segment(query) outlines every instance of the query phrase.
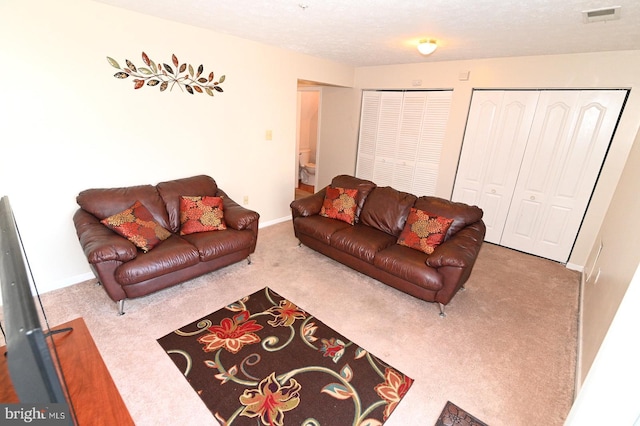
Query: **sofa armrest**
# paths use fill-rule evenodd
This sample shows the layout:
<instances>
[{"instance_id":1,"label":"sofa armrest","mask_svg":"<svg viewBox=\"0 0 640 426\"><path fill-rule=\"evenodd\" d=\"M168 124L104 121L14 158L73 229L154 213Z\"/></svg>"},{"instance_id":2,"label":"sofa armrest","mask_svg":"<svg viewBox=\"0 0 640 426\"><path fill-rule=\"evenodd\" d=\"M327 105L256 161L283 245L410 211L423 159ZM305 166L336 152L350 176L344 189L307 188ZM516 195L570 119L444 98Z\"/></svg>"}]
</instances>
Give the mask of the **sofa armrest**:
<instances>
[{"instance_id":1,"label":"sofa armrest","mask_svg":"<svg viewBox=\"0 0 640 426\"><path fill-rule=\"evenodd\" d=\"M96 264L108 261L116 261L125 262L135 258L138 253L136 246L128 240L112 231L101 223L96 217L82 209L78 209L74 214L73 219L76 230L82 249L90 264Z\"/></svg>"},{"instance_id":2,"label":"sofa armrest","mask_svg":"<svg viewBox=\"0 0 640 426\"><path fill-rule=\"evenodd\" d=\"M257 212L245 208L240 205L230 198L228 196L224 191L218 189L216 196L221 196L223 199L224 219L227 226L237 230L242 230L250 228L253 223L258 221L260 216Z\"/></svg>"},{"instance_id":3,"label":"sofa armrest","mask_svg":"<svg viewBox=\"0 0 640 426\"><path fill-rule=\"evenodd\" d=\"M465 268L473 266L478 255L484 239L486 228L485 223L481 220L466 227L459 231L438 247L426 260L426 265L436 268L447 266Z\"/></svg>"},{"instance_id":4,"label":"sofa armrest","mask_svg":"<svg viewBox=\"0 0 640 426\"><path fill-rule=\"evenodd\" d=\"M310 216L318 214L321 210L324 201L326 190L326 186L317 192L309 196L299 199L295 200L291 202L290 206L292 213L293 218L300 217Z\"/></svg>"}]
</instances>

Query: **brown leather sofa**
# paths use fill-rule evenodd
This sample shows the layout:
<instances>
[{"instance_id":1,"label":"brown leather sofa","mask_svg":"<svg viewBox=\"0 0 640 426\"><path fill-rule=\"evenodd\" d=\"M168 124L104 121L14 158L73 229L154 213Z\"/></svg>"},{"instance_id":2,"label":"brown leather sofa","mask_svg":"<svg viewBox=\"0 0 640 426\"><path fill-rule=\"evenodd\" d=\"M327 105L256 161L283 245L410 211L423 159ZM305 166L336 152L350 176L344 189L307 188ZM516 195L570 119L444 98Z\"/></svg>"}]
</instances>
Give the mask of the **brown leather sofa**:
<instances>
[{"instance_id":1,"label":"brown leather sofa","mask_svg":"<svg viewBox=\"0 0 640 426\"><path fill-rule=\"evenodd\" d=\"M79 240L91 268L111 299L118 303L118 314L124 314L124 299L141 297L245 259L250 263L250 256L255 250L257 239L259 214L240 206L225 194L211 177L202 175L163 182L155 186L149 185L103 189L89 189L81 192L76 198L80 208L75 213L73 219ZM111 230L100 221L131 207L136 201L140 201L153 216L156 222L171 233L169 237L147 252L142 251L128 239ZM180 196L201 196L222 197L224 220L227 229L180 235Z\"/></svg>"},{"instance_id":2,"label":"brown leather sofa","mask_svg":"<svg viewBox=\"0 0 640 426\"><path fill-rule=\"evenodd\" d=\"M399 290L425 301L439 303L440 315L444 317L444 308L468 279L483 242L486 229L480 208L435 197L421 197L398 191L390 187L378 187L373 182L342 174L332 180L331 187L357 189L355 220L353 225L341 220L320 215L325 198L327 187L308 197L296 200L291 203L294 233L301 243L333 259ZM397 243L412 207L453 220L444 237L444 241L430 254Z\"/></svg>"}]
</instances>

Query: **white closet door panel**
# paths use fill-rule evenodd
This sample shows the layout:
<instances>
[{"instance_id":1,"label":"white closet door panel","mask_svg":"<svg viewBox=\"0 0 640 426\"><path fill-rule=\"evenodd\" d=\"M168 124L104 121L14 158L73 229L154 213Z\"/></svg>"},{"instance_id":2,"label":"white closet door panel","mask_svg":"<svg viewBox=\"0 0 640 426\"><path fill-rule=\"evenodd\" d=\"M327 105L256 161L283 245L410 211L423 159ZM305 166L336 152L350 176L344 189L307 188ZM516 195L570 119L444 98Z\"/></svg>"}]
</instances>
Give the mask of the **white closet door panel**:
<instances>
[{"instance_id":1,"label":"white closet door panel","mask_svg":"<svg viewBox=\"0 0 640 426\"><path fill-rule=\"evenodd\" d=\"M422 126L415 161L416 161L414 181L410 192L419 196L427 195L431 196L435 194L441 154L444 143L451 105L452 91L439 91L437 92L427 92L427 97L422 119Z\"/></svg>"},{"instance_id":2,"label":"white closet door panel","mask_svg":"<svg viewBox=\"0 0 640 426\"><path fill-rule=\"evenodd\" d=\"M551 205L545 218L546 220L542 223L540 237L540 245L552 248L559 247L562 243L563 234L564 234L572 218L572 210L560 205Z\"/></svg>"},{"instance_id":3,"label":"white closet door panel","mask_svg":"<svg viewBox=\"0 0 640 426\"><path fill-rule=\"evenodd\" d=\"M400 191L411 192L413 184L415 167L413 162L409 162L397 161L395 165L394 172L393 180L391 186Z\"/></svg>"},{"instance_id":4,"label":"white closet door panel","mask_svg":"<svg viewBox=\"0 0 640 426\"><path fill-rule=\"evenodd\" d=\"M380 186L391 186L393 183L398 137L403 106L403 92L381 92L380 112L379 113L374 166L373 181Z\"/></svg>"},{"instance_id":5,"label":"white closet door panel","mask_svg":"<svg viewBox=\"0 0 640 426\"><path fill-rule=\"evenodd\" d=\"M376 157L374 164L374 171L372 181L376 183L379 186L390 186L392 185L395 166L393 159L388 159L384 158Z\"/></svg>"},{"instance_id":6,"label":"white closet door panel","mask_svg":"<svg viewBox=\"0 0 640 426\"><path fill-rule=\"evenodd\" d=\"M518 206L514 206L516 212L513 216L514 229L513 233L525 239L531 239L531 235L534 233L535 223L534 218L538 216L538 214L543 207L541 202L534 198L530 200L519 200Z\"/></svg>"},{"instance_id":7,"label":"white closet door panel","mask_svg":"<svg viewBox=\"0 0 640 426\"><path fill-rule=\"evenodd\" d=\"M363 179L369 180L373 180L374 170L374 162L375 160L373 156L370 157L365 155L359 155L358 158L356 172L356 176Z\"/></svg>"},{"instance_id":8,"label":"white closet door panel","mask_svg":"<svg viewBox=\"0 0 640 426\"><path fill-rule=\"evenodd\" d=\"M576 122L577 104L580 95L580 91L548 91L541 94L535 120L532 127L520 174L519 188L528 191L527 197L547 193L553 183L557 181L559 172L567 161L568 139Z\"/></svg>"},{"instance_id":9,"label":"white closet door panel","mask_svg":"<svg viewBox=\"0 0 640 426\"><path fill-rule=\"evenodd\" d=\"M380 92L365 91L363 94L361 110L360 125L358 148L358 155L356 169L356 176L364 179L373 180L373 172L377 134L379 116L380 112L380 101L381 99Z\"/></svg>"},{"instance_id":10,"label":"white closet door panel","mask_svg":"<svg viewBox=\"0 0 640 426\"><path fill-rule=\"evenodd\" d=\"M405 192L409 192L417 196L432 196L435 192L439 170L431 166L418 163L415 168L415 175L411 190Z\"/></svg>"},{"instance_id":11,"label":"white closet door panel","mask_svg":"<svg viewBox=\"0 0 640 426\"><path fill-rule=\"evenodd\" d=\"M525 149L539 94L535 91L479 91L474 92L452 199L481 207L485 213L483 219L487 227L485 241L499 243L502 236L523 153Z\"/></svg>"},{"instance_id":12,"label":"white closet door panel","mask_svg":"<svg viewBox=\"0 0 640 426\"><path fill-rule=\"evenodd\" d=\"M379 93L375 92L364 92L362 104L361 119L359 141L359 154L365 154L371 156L375 155L375 148L377 136L378 123L379 119L381 98Z\"/></svg>"},{"instance_id":13,"label":"white closet door panel","mask_svg":"<svg viewBox=\"0 0 640 426\"><path fill-rule=\"evenodd\" d=\"M383 157L394 158L396 154L396 145L400 123L400 119L402 111L402 104L403 94L400 92L383 92L381 95L380 110L378 120L378 124L375 155Z\"/></svg>"},{"instance_id":14,"label":"white closet door panel","mask_svg":"<svg viewBox=\"0 0 640 426\"><path fill-rule=\"evenodd\" d=\"M396 155L397 160L413 161L415 160L420 138L422 127L424 111L426 107L427 97L427 92L407 92L404 96Z\"/></svg>"},{"instance_id":15,"label":"white closet door panel","mask_svg":"<svg viewBox=\"0 0 640 426\"><path fill-rule=\"evenodd\" d=\"M626 91L613 90L609 91L550 91L542 93L538 105L538 110L513 196L512 207L507 220L501 244L513 248L561 262L567 262L585 212L625 99ZM534 203L540 203L538 208L529 208Z\"/></svg>"}]
</instances>

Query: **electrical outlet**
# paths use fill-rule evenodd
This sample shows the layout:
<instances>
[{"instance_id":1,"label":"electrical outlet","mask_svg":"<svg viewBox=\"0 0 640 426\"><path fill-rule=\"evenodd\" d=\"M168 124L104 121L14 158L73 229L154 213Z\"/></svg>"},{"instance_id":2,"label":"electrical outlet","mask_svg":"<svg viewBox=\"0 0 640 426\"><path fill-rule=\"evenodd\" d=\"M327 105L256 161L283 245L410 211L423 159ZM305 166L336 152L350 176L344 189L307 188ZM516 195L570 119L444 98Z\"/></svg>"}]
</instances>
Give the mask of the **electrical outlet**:
<instances>
[{"instance_id":1,"label":"electrical outlet","mask_svg":"<svg viewBox=\"0 0 640 426\"><path fill-rule=\"evenodd\" d=\"M247 195L245 195L243 199L243 204L245 205L249 204L249 196Z\"/></svg>"}]
</instances>

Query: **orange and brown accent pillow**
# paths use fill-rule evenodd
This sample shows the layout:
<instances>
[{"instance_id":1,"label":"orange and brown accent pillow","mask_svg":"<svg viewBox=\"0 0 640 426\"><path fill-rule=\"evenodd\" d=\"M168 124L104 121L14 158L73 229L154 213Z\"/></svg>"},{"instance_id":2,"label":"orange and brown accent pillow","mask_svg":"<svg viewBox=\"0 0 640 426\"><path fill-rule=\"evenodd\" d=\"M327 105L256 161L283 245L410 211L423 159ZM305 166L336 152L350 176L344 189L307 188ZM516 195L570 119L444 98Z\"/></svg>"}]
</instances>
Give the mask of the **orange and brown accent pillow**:
<instances>
[{"instance_id":1,"label":"orange and brown accent pillow","mask_svg":"<svg viewBox=\"0 0 640 426\"><path fill-rule=\"evenodd\" d=\"M358 192L357 189L350 189L328 186L326 190L325 196L321 210L319 214L322 216L343 221L352 225L355 223L355 215L357 206L356 197Z\"/></svg>"},{"instance_id":2,"label":"orange and brown accent pillow","mask_svg":"<svg viewBox=\"0 0 640 426\"><path fill-rule=\"evenodd\" d=\"M145 252L147 252L172 235L169 231L156 222L149 210L139 201L136 201L132 206L119 213L113 215L102 220L101 223L127 239Z\"/></svg>"},{"instance_id":3,"label":"orange and brown accent pillow","mask_svg":"<svg viewBox=\"0 0 640 426\"><path fill-rule=\"evenodd\" d=\"M411 208L405 225L396 243L430 254L434 252L435 248L443 242L446 234L453 221L453 220L428 213L422 210Z\"/></svg>"},{"instance_id":4,"label":"orange and brown accent pillow","mask_svg":"<svg viewBox=\"0 0 640 426\"><path fill-rule=\"evenodd\" d=\"M207 196L182 196L180 199L180 235L186 235L201 232L223 230L227 229L224 218L223 201L221 197Z\"/></svg>"}]
</instances>

